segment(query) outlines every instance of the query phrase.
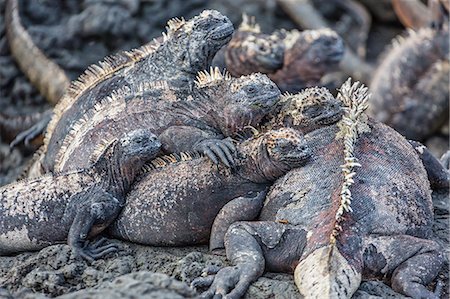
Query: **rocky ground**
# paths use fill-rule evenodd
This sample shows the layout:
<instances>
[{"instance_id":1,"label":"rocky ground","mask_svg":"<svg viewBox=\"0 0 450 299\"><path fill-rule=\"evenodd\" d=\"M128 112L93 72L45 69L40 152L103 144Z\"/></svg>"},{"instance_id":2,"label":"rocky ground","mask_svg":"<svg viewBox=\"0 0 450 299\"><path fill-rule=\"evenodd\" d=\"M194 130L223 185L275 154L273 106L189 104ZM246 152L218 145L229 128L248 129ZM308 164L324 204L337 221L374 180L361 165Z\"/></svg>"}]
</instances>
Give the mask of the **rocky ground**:
<instances>
[{"instance_id":1,"label":"rocky ground","mask_svg":"<svg viewBox=\"0 0 450 299\"><path fill-rule=\"evenodd\" d=\"M25 253L12 257L0 257L0 287L6 288L0 291L0 297L21 298L46 298L50 297L69 298L194 298L197 292L189 288L189 284L202 273L202 269L211 265L227 265L225 257L209 254L206 246L196 247L168 248L142 246L117 240L110 240L118 245L119 251L105 258L89 264L78 256L74 256L68 245L54 245L33 253ZM291 275L267 273L251 286L245 298L300 298ZM447 250L446 255L449 256L449 229L448 222L449 210L448 193L436 192L433 196L436 208L436 238ZM370 281L362 284L353 298L406 298L391 289L381 281ZM448 264L437 278L448 285ZM445 290L442 298L448 298L448 294Z\"/></svg>"},{"instance_id":2,"label":"rocky ground","mask_svg":"<svg viewBox=\"0 0 450 299\"><path fill-rule=\"evenodd\" d=\"M104 259L89 264L73 254L67 245L55 245L33 253L25 253L12 257L0 257L0 298L45 298L50 297L73 298L193 298L196 294L188 285L199 274L206 265L226 265L226 258L209 254L206 247L170 248L147 247L115 240L110 241L117 243L120 250ZM294 24L275 5L275 1L215 1L197 0L193 1L131 0L110 1L106 0L62 1L21 1L22 20L38 46L50 57L65 69L70 78L74 79L89 65L116 51L136 47L159 35L163 31L166 20L174 16L192 17L206 7L216 8L228 15L236 25L240 20L240 13L244 10L262 20L262 29L268 32L276 28L294 28ZM0 0L0 111L13 115L18 115L34 111L42 111L50 107L25 78L11 57L5 35L3 14L5 1ZM250 287L245 298L297 298L298 293L291 275L267 273ZM35 148L22 147L9 149L7 137L0 137L0 186L13 181L21 171ZM369 38L368 57L373 62L389 40L402 29L392 18L387 22L374 27ZM447 193L434 193L436 226L436 237L449 251L449 202ZM404 298L381 282L363 282L354 298ZM448 265L438 278L448 284ZM449 293L444 293L442 298L447 298Z\"/></svg>"}]
</instances>

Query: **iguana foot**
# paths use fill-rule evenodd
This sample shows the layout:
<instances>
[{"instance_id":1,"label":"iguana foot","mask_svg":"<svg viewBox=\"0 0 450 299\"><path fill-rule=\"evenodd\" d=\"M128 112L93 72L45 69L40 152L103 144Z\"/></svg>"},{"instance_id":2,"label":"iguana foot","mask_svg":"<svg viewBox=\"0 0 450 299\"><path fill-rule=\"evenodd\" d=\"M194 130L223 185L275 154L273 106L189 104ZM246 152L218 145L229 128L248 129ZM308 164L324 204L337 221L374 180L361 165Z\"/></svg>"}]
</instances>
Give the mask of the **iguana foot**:
<instances>
[{"instance_id":1,"label":"iguana foot","mask_svg":"<svg viewBox=\"0 0 450 299\"><path fill-rule=\"evenodd\" d=\"M16 136L14 140L10 143L10 147L13 147L23 142L27 146L29 146L30 142L35 138L45 131L46 128L51 119L52 115L52 110L50 110L44 114L41 120L40 120L27 130L23 131Z\"/></svg>"},{"instance_id":2,"label":"iguana foot","mask_svg":"<svg viewBox=\"0 0 450 299\"><path fill-rule=\"evenodd\" d=\"M211 159L215 164L219 164L219 160L228 167L230 167L234 164L234 160L233 155L236 151L236 149L230 137L222 140L214 139L203 140L196 145L195 150L203 153Z\"/></svg>"},{"instance_id":3,"label":"iguana foot","mask_svg":"<svg viewBox=\"0 0 450 299\"><path fill-rule=\"evenodd\" d=\"M97 259L103 257L108 254L117 251L118 249L117 245L113 243L105 244L107 239L103 237L93 242L85 241L83 246L73 246L73 249L76 253L89 262L92 262Z\"/></svg>"},{"instance_id":4,"label":"iguana foot","mask_svg":"<svg viewBox=\"0 0 450 299\"><path fill-rule=\"evenodd\" d=\"M218 298L236 299L241 298L245 293L250 285L256 278L260 276L259 270L255 269L254 265L250 264L241 264L234 266L221 268L216 274L208 275L210 276L196 278L191 285L196 288L204 287L202 288L208 287L208 290L204 292L200 295L200 298L214 298L222 296Z\"/></svg>"}]
</instances>

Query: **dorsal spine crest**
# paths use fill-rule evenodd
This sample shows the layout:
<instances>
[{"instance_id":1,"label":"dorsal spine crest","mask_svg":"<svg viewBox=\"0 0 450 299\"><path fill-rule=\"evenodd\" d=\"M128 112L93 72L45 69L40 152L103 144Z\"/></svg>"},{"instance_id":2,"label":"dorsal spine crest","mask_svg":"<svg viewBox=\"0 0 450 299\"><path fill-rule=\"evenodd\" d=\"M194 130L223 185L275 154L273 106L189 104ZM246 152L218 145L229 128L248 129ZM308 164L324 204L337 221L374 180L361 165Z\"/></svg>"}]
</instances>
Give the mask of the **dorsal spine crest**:
<instances>
[{"instance_id":1,"label":"dorsal spine crest","mask_svg":"<svg viewBox=\"0 0 450 299\"><path fill-rule=\"evenodd\" d=\"M209 72L205 70L199 72L195 81L195 84L200 88L216 84L223 81L230 81L232 78L229 72L225 70L221 71L218 67L210 67L210 68Z\"/></svg>"},{"instance_id":2,"label":"dorsal spine crest","mask_svg":"<svg viewBox=\"0 0 450 299\"><path fill-rule=\"evenodd\" d=\"M358 82L352 83L350 77L341 87L338 94L338 99L342 101L345 107L345 113L341 121L340 130L339 134L343 137L344 153L344 164L340 166L344 178L340 194L340 202L335 217L335 225L330 236L330 243L335 245L337 237L342 229L341 223L344 219L343 217L345 212L352 212L351 203L352 200L350 188L354 182L353 178L356 174L355 167L361 167L357 159L354 155L354 149L358 136L358 126L361 121L364 121L363 115L368 106L368 102L370 95L368 92L368 88Z\"/></svg>"}]
</instances>

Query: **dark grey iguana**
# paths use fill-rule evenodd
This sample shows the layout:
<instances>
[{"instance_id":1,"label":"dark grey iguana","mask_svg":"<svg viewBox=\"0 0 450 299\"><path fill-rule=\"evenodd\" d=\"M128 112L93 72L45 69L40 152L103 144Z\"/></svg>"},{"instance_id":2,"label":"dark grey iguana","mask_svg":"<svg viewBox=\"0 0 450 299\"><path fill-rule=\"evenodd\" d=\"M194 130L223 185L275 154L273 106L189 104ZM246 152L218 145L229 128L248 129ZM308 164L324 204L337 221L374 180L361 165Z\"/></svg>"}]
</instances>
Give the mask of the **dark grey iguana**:
<instances>
[{"instance_id":1,"label":"dark grey iguana","mask_svg":"<svg viewBox=\"0 0 450 299\"><path fill-rule=\"evenodd\" d=\"M344 55L344 43L337 33L329 29L310 30L300 31L296 30L286 31L276 31L269 35L261 32L259 26L254 21L245 16L241 25L227 46L221 49L213 60L213 64L226 67L234 77L255 72L261 72L266 74L277 84L281 91L297 92L306 87L320 85L321 78L327 73L336 69Z\"/></svg>"},{"instance_id":2,"label":"dark grey iguana","mask_svg":"<svg viewBox=\"0 0 450 299\"><path fill-rule=\"evenodd\" d=\"M12 254L24 251L38 250L46 246L67 241L70 246L83 257L89 260L94 259L114 250L114 246L101 243L87 244L88 238L94 237L107 227L119 213L124 204L125 196L139 171L145 162L155 157L160 149L161 144L153 133L143 130L137 130L127 133L121 138L105 145L101 155L90 168L65 173L49 174L33 180L25 180L0 187L0 254Z\"/></svg>"},{"instance_id":3,"label":"dark grey iguana","mask_svg":"<svg viewBox=\"0 0 450 299\"><path fill-rule=\"evenodd\" d=\"M229 227L225 237L225 247L228 257L235 266L209 270L211 276L197 279L193 285L210 287L201 297L210 299L215 295L221 295L227 298L240 298L251 283L266 271L295 273L295 280L301 294L306 298L350 298L357 289L362 279L386 279L396 291L414 298L439 298L425 287L434 279L443 263L442 249L436 242L431 241L433 217L430 186L425 169L415 150L408 141L392 129L367 117L363 112L367 107L368 89L348 81L341 87L339 97L345 105L345 113L341 121L312 131L305 137L315 159L304 166L290 171L273 185L267 196L257 222L237 222Z\"/></svg>"},{"instance_id":4,"label":"dark grey iguana","mask_svg":"<svg viewBox=\"0 0 450 299\"><path fill-rule=\"evenodd\" d=\"M52 119L44 119L19 137L27 140L29 132L33 137L48 124L41 152L49 151L52 156L60 147L59 141L72 129L71 125L75 122L97 103L101 99L121 87L135 87L144 82L167 80L173 90L177 90L180 94L188 92L192 89L197 72L209 68L213 57L218 50L229 41L234 30L232 25L228 18L216 11L206 10L199 15L187 21L175 18L167 22L167 33L163 33L163 36L136 49L122 52L109 56L97 64L92 65L76 80L72 82L55 108ZM39 77L46 78L43 73Z\"/></svg>"},{"instance_id":5,"label":"dark grey iguana","mask_svg":"<svg viewBox=\"0 0 450 299\"><path fill-rule=\"evenodd\" d=\"M139 177L127 197L125 206L118 218L111 227L109 231L113 236L130 241L150 245L162 246L173 245L189 245L207 242L212 224L218 213L223 223L235 221L232 215L220 215L219 211L225 206L238 208L241 216L240 220L256 218L268 188L273 181L294 167L298 167L306 163L310 155L302 135L291 129L280 129L268 132L239 144L234 168L226 168L221 165L217 167L206 158L202 157L177 156L165 156L148 163L146 172Z\"/></svg>"},{"instance_id":6,"label":"dark grey iguana","mask_svg":"<svg viewBox=\"0 0 450 299\"><path fill-rule=\"evenodd\" d=\"M408 138L420 141L424 140L440 130L449 120L449 74L450 70L449 53L449 38L448 15L446 21L439 25L439 18L444 16L440 15L435 17L436 25L434 29L429 26L423 27L415 31L409 30L406 35L395 39L391 47L387 51L373 75L370 85L373 95L373 104L369 112L377 119L389 125ZM409 5L415 1L408 1Z\"/></svg>"},{"instance_id":7,"label":"dark grey iguana","mask_svg":"<svg viewBox=\"0 0 450 299\"><path fill-rule=\"evenodd\" d=\"M220 160L229 167L233 162L232 154L234 150L233 144L224 137L230 137L247 126L255 126L270 112L280 96L280 92L274 83L261 73L235 78L226 73L221 73L217 68L208 72L200 72L195 88L189 94L180 98L166 82L143 84L132 87L122 87L111 94L97 100L97 104L73 123L68 134L61 137L59 151L54 151L51 143L43 159L44 169L52 171L64 171L87 165L83 157L92 155L101 140L110 140L127 131L139 128L147 128L156 134L162 143L163 150L167 153L189 151L195 150L204 153L216 163ZM42 168L39 161L32 168L30 174L39 173Z\"/></svg>"}]
</instances>

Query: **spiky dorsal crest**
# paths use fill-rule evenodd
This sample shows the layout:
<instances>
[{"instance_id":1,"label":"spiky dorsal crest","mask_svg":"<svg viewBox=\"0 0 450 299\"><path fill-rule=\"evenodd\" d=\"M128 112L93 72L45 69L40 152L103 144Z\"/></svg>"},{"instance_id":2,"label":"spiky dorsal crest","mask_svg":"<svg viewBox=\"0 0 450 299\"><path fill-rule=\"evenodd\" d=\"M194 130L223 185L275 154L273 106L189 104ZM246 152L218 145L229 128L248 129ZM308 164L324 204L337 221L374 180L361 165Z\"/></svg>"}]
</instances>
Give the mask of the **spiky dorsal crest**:
<instances>
[{"instance_id":1,"label":"spiky dorsal crest","mask_svg":"<svg viewBox=\"0 0 450 299\"><path fill-rule=\"evenodd\" d=\"M186 24L186 22L184 18L183 17L179 18L176 17L171 19L167 22L166 30L169 35L171 34L182 27L182 26Z\"/></svg>"},{"instance_id":2,"label":"spiky dorsal crest","mask_svg":"<svg viewBox=\"0 0 450 299\"><path fill-rule=\"evenodd\" d=\"M112 138L114 139L102 139L98 146L96 148L92 153L90 157L89 158L89 165L91 165L95 164L106 151L119 139L115 138Z\"/></svg>"},{"instance_id":3,"label":"spiky dorsal crest","mask_svg":"<svg viewBox=\"0 0 450 299\"><path fill-rule=\"evenodd\" d=\"M148 162L142 167L140 171L141 175L145 174L154 170L167 167L169 165L175 164L181 162L191 161L198 158L203 157L203 154L196 152L182 152L178 153L174 153L156 158Z\"/></svg>"},{"instance_id":4,"label":"spiky dorsal crest","mask_svg":"<svg viewBox=\"0 0 450 299\"><path fill-rule=\"evenodd\" d=\"M259 25L260 24L257 24L254 16L249 16L245 13L243 13L242 16L242 22L237 30L245 32L261 33L261 29Z\"/></svg>"},{"instance_id":5,"label":"spiky dorsal crest","mask_svg":"<svg viewBox=\"0 0 450 299\"><path fill-rule=\"evenodd\" d=\"M352 212L351 203L352 198L350 188L354 182L353 178L356 174L355 167L361 167L357 159L354 155L354 149L357 139L360 134L368 129L366 122L367 118L364 113L368 106L368 101L370 97L367 87L357 81L352 83L350 77L341 87L337 98L345 105L344 110L345 112L339 124L340 130L336 138L343 138L344 154L344 163L341 168L344 179L341 189L340 196L340 203L335 216L335 225L330 236L330 240L331 244L335 244L337 237L342 229L340 224L343 220L343 216L345 212Z\"/></svg>"},{"instance_id":6,"label":"spiky dorsal crest","mask_svg":"<svg viewBox=\"0 0 450 299\"><path fill-rule=\"evenodd\" d=\"M292 48L300 36L300 31L293 29L289 31L287 31L283 29L282 31L281 29L281 33L285 35L283 42L286 48L288 49Z\"/></svg>"},{"instance_id":7,"label":"spiky dorsal crest","mask_svg":"<svg viewBox=\"0 0 450 299\"><path fill-rule=\"evenodd\" d=\"M82 137L83 135L106 117L111 117L116 114L122 112L125 107L126 99L130 97L138 97L149 91L157 90L170 91L167 81L151 81L149 82L141 82L135 87L131 88L127 86L122 87L111 92L111 94L105 97L100 100L78 120L72 125L71 130L67 133L55 158L55 170L61 170L62 168L70 157L73 149L77 147L78 143L76 141ZM95 159L96 155L92 157Z\"/></svg>"},{"instance_id":8,"label":"spiky dorsal crest","mask_svg":"<svg viewBox=\"0 0 450 299\"><path fill-rule=\"evenodd\" d=\"M195 83L198 88L200 88L208 86L215 85L218 83L231 80L232 78L229 72L225 70L221 71L218 67L210 67L210 68L209 72L205 70L203 71L198 72L197 79L196 77Z\"/></svg>"},{"instance_id":9,"label":"spiky dorsal crest","mask_svg":"<svg viewBox=\"0 0 450 299\"><path fill-rule=\"evenodd\" d=\"M305 40L309 43L311 43L318 39L322 37L335 37L337 38L338 36L336 32L328 28L322 28L320 29L310 30L306 30L302 32L302 34Z\"/></svg>"},{"instance_id":10,"label":"spiky dorsal crest","mask_svg":"<svg viewBox=\"0 0 450 299\"><path fill-rule=\"evenodd\" d=\"M52 134L60 118L67 108L71 106L82 94L102 81L110 77L115 73L120 70L130 66L152 55L165 43L172 37L174 32L188 23L183 19L174 18L167 22L167 33L162 33L163 39L162 43L155 39L152 41L138 48L127 51L123 51L106 57L101 61L88 67L84 73L80 75L78 79L72 81L67 91L61 99L54 109L54 115L47 128L44 140L44 152L50 140Z\"/></svg>"}]
</instances>

